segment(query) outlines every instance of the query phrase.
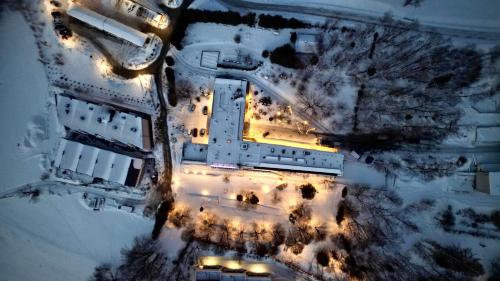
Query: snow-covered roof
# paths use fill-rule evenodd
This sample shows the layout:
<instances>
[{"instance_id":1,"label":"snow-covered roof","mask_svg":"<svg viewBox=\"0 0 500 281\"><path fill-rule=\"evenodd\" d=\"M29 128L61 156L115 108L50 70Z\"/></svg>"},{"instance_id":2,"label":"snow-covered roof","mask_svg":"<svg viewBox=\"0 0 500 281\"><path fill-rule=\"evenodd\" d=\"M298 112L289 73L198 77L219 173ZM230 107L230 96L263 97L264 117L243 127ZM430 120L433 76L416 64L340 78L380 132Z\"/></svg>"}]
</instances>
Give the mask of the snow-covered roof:
<instances>
[{"instance_id":1,"label":"snow-covered roof","mask_svg":"<svg viewBox=\"0 0 500 281\"><path fill-rule=\"evenodd\" d=\"M297 35L297 39L295 43L295 48L296 52L301 53L316 53L317 51L317 45L318 43L315 34L306 34L300 33L298 34Z\"/></svg>"},{"instance_id":2,"label":"snow-covered roof","mask_svg":"<svg viewBox=\"0 0 500 281\"><path fill-rule=\"evenodd\" d=\"M151 149L151 137L149 133L149 121L141 117L127 113L117 111L108 107L103 106L67 97L68 96L57 95L57 109L59 121L65 126L73 130L80 131L90 134L99 136L110 141L114 140L129 145L148 150Z\"/></svg>"},{"instance_id":3,"label":"snow-covered roof","mask_svg":"<svg viewBox=\"0 0 500 281\"><path fill-rule=\"evenodd\" d=\"M102 179L108 181L123 184L127 184L127 178L132 170L142 170L143 164L143 160L105 150L64 139L62 139L55 159L55 166L61 169L75 172ZM131 177L137 177L140 173L136 173ZM136 183L138 179L132 179L131 182Z\"/></svg>"},{"instance_id":4,"label":"snow-covered roof","mask_svg":"<svg viewBox=\"0 0 500 281\"><path fill-rule=\"evenodd\" d=\"M500 196L500 172L490 172L489 175L489 182L490 194L493 195Z\"/></svg>"},{"instance_id":5,"label":"snow-covered roof","mask_svg":"<svg viewBox=\"0 0 500 281\"><path fill-rule=\"evenodd\" d=\"M219 52L217 51L202 51L201 61L200 65L203 67L205 67L213 69L217 69L218 62L219 58Z\"/></svg>"},{"instance_id":6,"label":"snow-covered roof","mask_svg":"<svg viewBox=\"0 0 500 281\"><path fill-rule=\"evenodd\" d=\"M259 169L273 169L342 175L343 167L343 155L338 153L292 147L283 145L261 143L243 140L243 132L245 108L245 100L248 81L218 78L215 80L212 113L209 129L208 145L185 143L183 151L183 160L190 161L204 162L213 167L234 169L243 166Z\"/></svg>"},{"instance_id":7,"label":"snow-covered roof","mask_svg":"<svg viewBox=\"0 0 500 281\"><path fill-rule=\"evenodd\" d=\"M145 44L148 35L145 34L137 30L119 22L115 20L104 16L86 8L79 6L75 5L68 9L67 13L71 16L79 20L95 27L99 29L107 32L119 38L123 39L141 47Z\"/></svg>"},{"instance_id":8,"label":"snow-covered roof","mask_svg":"<svg viewBox=\"0 0 500 281\"><path fill-rule=\"evenodd\" d=\"M500 142L500 127L478 127L476 130L476 141L479 142Z\"/></svg>"}]
</instances>

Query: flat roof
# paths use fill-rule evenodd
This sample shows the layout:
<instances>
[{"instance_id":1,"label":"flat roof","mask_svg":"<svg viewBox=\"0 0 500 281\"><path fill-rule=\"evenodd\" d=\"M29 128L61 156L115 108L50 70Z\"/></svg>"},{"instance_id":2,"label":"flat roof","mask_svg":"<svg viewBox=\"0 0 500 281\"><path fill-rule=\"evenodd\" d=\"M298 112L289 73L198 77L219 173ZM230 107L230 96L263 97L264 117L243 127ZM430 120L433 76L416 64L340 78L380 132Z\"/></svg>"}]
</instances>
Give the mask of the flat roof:
<instances>
[{"instance_id":1,"label":"flat roof","mask_svg":"<svg viewBox=\"0 0 500 281\"><path fill-rule=\"evenodd\" d=\"M238 152L243 132L243 124L245 108L245 98L248 82L244 80L237 80L221 78L216 78L214 86L214 91L212 113L209 126L209 141L207 159L207 163L210 165L222 164L237 167L239 160Z\"/></svg>"},{"instance_id":2,"label":"flat roof","mask_svg":"<svg viewBox=\"0 0 500 281\"><path fill-rule=\"evenodd\" d=\"M316 53L317 49L318 41L316 37L318 35L314 34L310 34L298 33L297 35L297 39L295 43L295 48L298 53Z\"/></svg>"},{"instance_id":3,"label":"flat roof","mask_svg":"<svg viewBox=\"0 0 500 281\"><path fill-rule=\"evenodd\" d=\"M245 108L245 100L248 83L244 80L237 80L221 78L215 78L212 114L209 125L209 140L208 145L200 145L189 143L184 143L183 154L183 161L191 161L204 162L213 167L236 169L242 166L264 169L271 169L342 175L343 171L343 154L281 145L261 143L243 140L243 132Z\"/></svg>"},{"instance_id":4,"label":"flat roof","mask_svg":"<svg viewBox=\"0 0 500 281\"><path fill-rule=\"evenodd\" d=\"M490 172L489 175L489 182L490 194L493 195L500 196L500 172Z\"/></svg>"},{"instance_id":5,"label":"flat roof","mask_svg":"<svg viewBox=\"0 0 500 281\"><path fill-rule=\"evenodd\" d=\"M71 129L99 136L110 141L117 141L129 145L148 150L151 149L151 137L149 133L149 121L141 117L131 114L118 111L112 108L76 99L61 95L56 95L58 119L63 125Z\"/></svg>"},{"instance_id":6,"label":"flat roof","mask_svg":"<svg viewBox=\"0 0 500 281\"><path fill-rule=\"evenodd\" d=\"M479 142L500 142L500 127L480 127L476 128L476 141Z\"/></svg>"},{"instance_id":7,"label":"flat roof","mask_svg":"<svg viewBox=\"0 0 500 281\"><path fill-rule=\"evenodd\" d=\"M205 67L213 69L217 69L217 67L219 59L219 51L202 51L202 53L200 65L203 67Z\"/></svg>"}]
</instances>

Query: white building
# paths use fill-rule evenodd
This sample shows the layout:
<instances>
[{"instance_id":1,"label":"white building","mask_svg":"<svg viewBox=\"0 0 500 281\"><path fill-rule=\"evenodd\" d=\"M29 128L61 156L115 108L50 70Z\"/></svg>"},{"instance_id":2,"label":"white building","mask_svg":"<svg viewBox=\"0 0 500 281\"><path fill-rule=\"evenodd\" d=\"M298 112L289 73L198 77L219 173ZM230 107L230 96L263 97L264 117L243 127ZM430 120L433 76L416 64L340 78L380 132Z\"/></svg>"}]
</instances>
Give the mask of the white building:
<instances>
[{"instance_id":1,"label":"white building","mask_svg":"<svg viewBox=\"0 0 500 281\"><path fill-rule=\"evenodd\" d=\"M235 169L242 167L256 169L292 171L336 175L343 175L343 155L338 153L280 145L261 143L243 139L244 120L246 101L245 101L248 85L247 81L219 78L215 80L212 112L209 127L208 145L185 143L183 151L183 161L187 163L205 163L213 167Z\"/></svg>"},{"instance_id":2,"label":"white building","mask_svg":"<svg viewBox=\"0 0 500 281\"><path fill-rule=\"evenodd\" d=\"M54 165L61 170L66 170L111 182L115 182L123 185L134 186L138 184L141 177L144 164L143 160L105 150L64 139L62 139L57 152Z\"/></svg>"},{"instance_id":3,"label":"white building","mask_svg":"<svg viewBox=\"0 0 500 281\"><path fill-rule=\"evenodd\" d=\"M98 29L106 32L116 37L120 38L129 42L137 46L142 47L151 40L150 39L147 34L145 34L133 28L119 22L115 20L104 16L86 8L74 5L68 9L67 13L72 17L77 19Z\"/></svg>"},{"instance_id":4,"label":"white building","mask_svg":"<svg viewBox=\"0 0 500 281\"><path fill-rule=\"evenodd\" d=\"M476 130L476 142L481 143L487 144L488 143L496 143L500 142L500 127L477 127Z\"/></svg>"},{"instance_id":5,"label":"white building","mask_svg":"<svg viewBox=\"0 0 500 281\"><path fill-rule=\"evenodd\" d=\"M218 51L202 51L201 59L200 64L203 67L205 67L213 69L217 69L219 58L220 52Z\"/></svg>"},{"instance_id":6,"label":"white building","mask_svg":"<svg viewBox=\"0 0 500 281\"><path fill-rule=\"evenodd\" d=\"M479 164L477 167L476 177L475 184L475 189L480 192L486 193L491 195L500 196L500 164Z\"/></svg>"},{"instance_id":7,"label":"white building","mask_svg":"<svg viewBox=\"0 0 500 281\"><path fill-rule=\"evenodd\" d=\"M123 13L128 14L141 19L151 25L157 28L161 29L165 29L169 23L169 19L167 14L154 11L153 9L145 6L145 5L133 0L116 0L116 5L120 8Z\"/></svg>"},{"instance_id":8,"label":"white building","mask_svg":"<svg viewBox=\"0 0 500 281\"><path fill-rule=\"evenodd\" d=\"M305 53L303 54L317 53L318 47L318 41L315 34L311 34L297 33L297 38L295 42L295 49L297 53Z\"/></svg>"},{"instance_id":9,"label":"white building","mask_svg":"<svg viewBox=\"0 0 500 281\"><path fill-rule=\"evenodd\" d=\"M109 107L95 104L61 95L56 95L57 112L60 123L65 126L73 130L82 132L96 136L111 141L115 141L149 151L152 147L151 125L149 119L144 118L128 113L120 112Z\"/></svg>"}]
</instances>

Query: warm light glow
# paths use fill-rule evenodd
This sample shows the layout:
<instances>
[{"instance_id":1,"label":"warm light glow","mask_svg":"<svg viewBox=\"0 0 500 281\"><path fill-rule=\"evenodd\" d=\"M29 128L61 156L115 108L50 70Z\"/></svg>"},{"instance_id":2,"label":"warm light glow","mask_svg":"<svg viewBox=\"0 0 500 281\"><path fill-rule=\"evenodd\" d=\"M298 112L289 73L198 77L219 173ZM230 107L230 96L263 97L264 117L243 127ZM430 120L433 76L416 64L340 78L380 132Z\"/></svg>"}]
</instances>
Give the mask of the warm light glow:
<instances>
[{"instance_id":1,"label":"warm light glow","mask_svg":"<svg viewBox=\"0 0 500 281\"><path fill-rule=\"evenodd\" d=\"M204 257L202 260L202 265L207 266L213 266L218 265L218 259L216 257L212 257L211 256L207 257Z\"/></svg>"},{"instance_id":2,"label":"warm light glow","mask_svg":"<svg viewBox=\"0 0 500 281\"><path fill-rule=\"evenodd\" d=\"M262 187L262 191L267 194L268 193L270 192L270 187L267 185L263 185Z\"/></svg>"},{"instance_id":3,"label":"warm light glow","mask_svg":"<svg viewBox=\"0 0 500 281\"><path fill-rule=\"evenodd\" d=\"M204 169L201 173L204 175L207 175L207 173Z\"/></svg>"},{"instance_id":4,"label":"warm light glow","mask_svg":"<svg viewBox=\"0 0 500 281\"><path fill-rule=\"evenodd\" d=\"M230 199L236 200L237 196L237 194L233 193L232 192L229 196Z\"/></svg>"},{"instance_id":5,"label":"warm light glow","mask_svg":"<svg viewBox=\"0 0 500 281\"><path fill-rule=\"evenodd\" d=\"M65 47L69 49L72 49L76 47L77 45L76 38L75 40L73 36L72 38L64 39L61 40L61 41L64 46Z\"/></svg>"},{"instance_id":6,"label":"warm light glow","mask_svg":"<svg viewBox=\"0 0 500 281\"><path fill-rule=\"evenodd\" d=\"M322 146L315 144L296 142L285 140L273 139L269 138L265 138L253 136L249 133L249 137L245 137L244 140L249 141L257 142L260 143L273 144L278 145L298 148L315 150L329 152L338 152L338 149L324 146Z\"/></svg>"},{"instance_id":7,"label":"warm light glow","mask_svg":"<svg viewBox=\"0 0 500 281\"><path fill-rule=\"evenodd\" d=\"M105 60L100 60L97 65L100 72L102 74L106 75L110 73L112 68L110 64Z\"/></svg>"},{"instance_id":8,"label":"warm light glow","mask_svg":"<svg viewBox=\"0 0 500 281\"><path fill-rule=\"evenodd\" d=\"M202 192L202 195L206 196L210 195L209 194L208 190L202 190L201 194Z\"/></svg>"},{"instance_id":9,"label":"warm light glow","mask_svg":"<svg viewBox=\"0 0 500 281\"><path fill-rule=\"evenodd\" d=\"M248 266L248 271L255 273L264 273L269 272L267 266L265 264L261 264L260 263L256 264L252 264Z\"/></svg>"},{"instance_id":10,"label":"warm light glow","mask_svg":"<svg viewBox=\"0 0 500 281\"><path fill-rule=\"evenodd\" d=\"M184 173L187 174L190 172L189 169L184 169Z\"/></svg>"},{"instance_id":11,"label":"warm light glow","mask_svg":"<svg viewBox=\"0 0 500 281\"><path fill-rule=\"evenodd\" d=\"M235 261L231 260L225 263L225 266L230 269L240 269L241 267L239 263Z\"/></svg>"}]
</instances>

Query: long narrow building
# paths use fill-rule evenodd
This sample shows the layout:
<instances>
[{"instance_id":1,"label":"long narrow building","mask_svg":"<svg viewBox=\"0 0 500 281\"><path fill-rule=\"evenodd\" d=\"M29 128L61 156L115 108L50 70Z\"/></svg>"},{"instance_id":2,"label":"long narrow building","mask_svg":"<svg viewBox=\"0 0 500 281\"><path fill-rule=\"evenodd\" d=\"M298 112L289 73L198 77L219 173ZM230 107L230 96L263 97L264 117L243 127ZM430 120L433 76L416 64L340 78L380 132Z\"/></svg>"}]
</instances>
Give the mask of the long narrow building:
<instances>
[{"instance_id":1,"label":"long narrow building","mask_svg":"<svg viewBox=\"0 0 500 281\"><path fill-rule=\"evenodd\" d=\"M78 20L94 27L98 29L106 32L116 37L120 38L140 47L144 46L150 39L149 39L148 35L115 20L104 16L96 12L80 6L74 5L68 9L67 13L72 17Z\"/></svg>"},{"instance_id":2,"label":"long narrow building","mask_svg":"<svg viewBox=\"0 0 500 281\"><path fill-rule=\"evenodd\" d=\"M119 111L107 106L92 103L76 99L62 95L57 95L56 98L58 118L62 125L72 130L96 136L112 142L117 142L142 149L148 151L152 150L151 122L148 118L144 118L134 114Z\"/></svg>"}]
</instances>

